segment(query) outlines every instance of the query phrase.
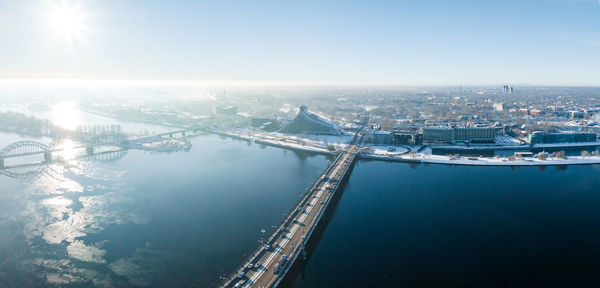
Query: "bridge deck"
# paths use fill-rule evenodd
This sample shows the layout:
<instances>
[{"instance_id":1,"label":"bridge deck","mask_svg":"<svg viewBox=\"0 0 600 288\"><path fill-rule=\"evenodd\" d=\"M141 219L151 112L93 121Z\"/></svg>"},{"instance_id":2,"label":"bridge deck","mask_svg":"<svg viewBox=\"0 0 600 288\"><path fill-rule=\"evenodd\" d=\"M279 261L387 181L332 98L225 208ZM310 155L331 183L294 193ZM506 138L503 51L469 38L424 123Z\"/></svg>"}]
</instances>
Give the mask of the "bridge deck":
<instances>
[{"instance_id":1,"label":"bridge deck","mask_svg":"<svg viewBox=\"0 0 600 288\"><path fill-rule=\"evenodd\" d=\"M196 133L199 131L204 131L200 128L189 128L180 130L167 132L154 135L150 136L146 136L135 138L127 139L120 141L114 141L95 143L86 143L67 148L70 150L75 150L82 149L90 147L107 146L127 146L127 143L132 143L142 141L149 139L155 141L160 138L164 136L172 136L178 134L184 136L189 132ZM25 142L35 143L38 149L34 149L30 151L26 151L22 152L5 154L0 153L0 159L16 158L35 155L50 153L59 152L66 150L66 148L60 148L48 147L45 145L40 143L29 141L20 141ZM189 134L189 136L195 136L198 134ZM12 144L21 143L19 142L15 143Z\"/></svg>"},{"instance_id":2,"label":"bridge deck","mask_svg":"<svg viewBox=\"0 0 600 288\"><path fill-rule=\"evenodd\" d=\"M298 256L304 252L304 247L328 206L340 183L353 163L357 153L359 140L355 140L345 151L340 153L319 178L296 207L294 211L273 234L269 240L256 252L251 261L252 268L244 267L238 273L244 272L244 276L235 278L226 283L223 287L275 287L283 278ZM281 261L283 255L286 255L287 260Z\"/></svg>"}]
</instances>

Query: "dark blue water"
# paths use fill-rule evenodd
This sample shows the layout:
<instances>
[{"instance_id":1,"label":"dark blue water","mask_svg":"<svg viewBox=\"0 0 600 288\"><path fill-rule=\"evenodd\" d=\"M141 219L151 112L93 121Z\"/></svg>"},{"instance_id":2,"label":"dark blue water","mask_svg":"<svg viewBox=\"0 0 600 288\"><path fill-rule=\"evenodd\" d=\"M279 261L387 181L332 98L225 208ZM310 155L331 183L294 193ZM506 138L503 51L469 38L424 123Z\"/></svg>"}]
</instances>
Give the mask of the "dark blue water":
<instances>
[{"instance_id":1,"label":"dark blue water","mask_svg":"<svg viewBox=\"0 0 600 288\"><path fill-rule=\"evenodd\" d=\"M65 165L53 164L36 177L15 179L0 175L0 287L17 287L68 286L77 287L104 286L205 287L217 284L221 276L230 273L257 247L261 229L271 230L295 204L299 198L330 162L325 156L314 156L208 135L192 139L192 151L161 154L138 151L131 151L107 162L91 161L71 161Z\"/></svg>"},{"instance_id":2,"label":"dark blue water","mask_svg":"<svg viewBox=\"0 0 600 288\"><path fill-rule=\"evenodd\" d=\"M262 227L270 230L296 202L301 194L325 168L329 160L322 156L314 156L207 135L193 139L191 152L161 154L133 151L105 161L73 161L66 164L53 164L36 177L19 179L0 176L0 287L29 287L52 286L82 287L97 286L205 287L215 285L221 276L230 272L256 247ZM597 286L600 268L600 166L539 167L478 167L435 165L411 165L400 163L359 161L355 168L319 244L304 266L296 287L440 287L465 286L470 287Z\"/></svg>"},{"instance_id":3,"label":"dark blue water","mask_svg":"<svg viewBox=\"0 0 600 288\"><path fill-rule=\"evenodd\" d=\"M304 266L295 287L544 287L551 286L574 287L597 287L600 280L600 166L539 167L476 167L439 165L417 166L399 163L361 161L357 164L329 223L318 245Z\"/></svg>"}]
</instances>

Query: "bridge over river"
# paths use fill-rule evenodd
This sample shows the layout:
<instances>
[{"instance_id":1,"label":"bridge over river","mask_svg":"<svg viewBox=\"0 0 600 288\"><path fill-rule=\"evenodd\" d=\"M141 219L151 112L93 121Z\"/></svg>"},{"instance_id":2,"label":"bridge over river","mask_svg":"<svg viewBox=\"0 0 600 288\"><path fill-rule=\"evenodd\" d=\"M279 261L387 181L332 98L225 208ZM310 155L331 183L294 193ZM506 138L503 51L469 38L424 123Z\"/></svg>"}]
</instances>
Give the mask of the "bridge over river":
<instances>
[{"instance_id":1,"label":"bridge over river","mask_svg":"<svg viewBox=\"0 0 600 288\"><path fill-rule=\"evenodd\" d=\"M357 155L362 137L362 132L354 137L345 150L341 151L309 189L293 210L275 230L267 241L263 242L259 248L253 253L249 260L226 281L223 287L276 287L282 282L299 257L305 258L306 252L305 247L324 216L333 199L339 194L343 180L347 178L351 171Z\"/></svg>"},{"instance_id":2,"label":"bridge over river","mask_svg":"<svg viewBox=\"0 0 600 288\"><path fill-rule=\"evenodd\" d=\"M39 172L42 166L53 161L53 154L61 151L85 149L85 155L75 158L93 160L100 159L103 161L121 157L126 154L126 150L131 149L142 149L144 144L162 141L165 137L172 138L194 136L204 128L194 127L154 135L128 139L122 134L111 133L100 134L93 137L83 137L82 144L69 147L63 147L57 146L55 141L49 144L40 143L33 141L19 141L0 149L0 173L10 177L25 177ZM102 146L110 146L115 148L104 151L97 151L97 148ZM6 164L6 159L11 159L21 163L8 166ZM43 155L43 161L29 157L35 155Z\"/></svg>"},{"instance_id":3,"label":"bridge over river","mask_svg":"<svg viewBox=\"0 0 600 288\"><path fill-rule=\"evenodd\" d=\"M275 230L267 240L262 242L260 247L253 253L250 259L227 280L223 287L276 287L283 281L297 259L306 256L306 247L316 229L319 227L332 202L341 191L341 184L348 177L353 166L362 140L362 132L359 132L350 142L344 150L339 151L336 157L314 183L295 207ZM52 144L48 145L29 141L23 141L9 145L0 151L0 173L12 177L19 177L23 175L29 175L30 171L44 171L40 167L52 161L52 153L64 150L66 148L57 148ZM131 146L136 147L143 143L148 143L168 137L180 137L192 136L203 129L191 128L146 137L102 143L102 142L84 144L68 149L86 149L86 154L82 157L102 157L108 160L121 157L126 153L118 153L125 151ZM39 154L44 155L45 162L27 163L14 166L4 166L4 159L24 157ZM97 153L93 147L115 145L117 149Z\"/></svg>"}]
</instances>

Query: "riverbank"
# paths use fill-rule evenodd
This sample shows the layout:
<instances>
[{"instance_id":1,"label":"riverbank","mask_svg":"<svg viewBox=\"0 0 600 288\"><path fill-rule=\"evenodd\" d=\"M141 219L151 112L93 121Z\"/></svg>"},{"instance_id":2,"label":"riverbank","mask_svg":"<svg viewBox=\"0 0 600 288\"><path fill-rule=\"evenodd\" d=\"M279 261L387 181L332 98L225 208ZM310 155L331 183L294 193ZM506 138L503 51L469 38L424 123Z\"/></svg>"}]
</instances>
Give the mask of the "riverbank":
<instances>
[{"instance_id":1,"label":"riverbank","mask_svg":"<svg viewBox=\"0 0 600 288\"><path fill-rule=\"evenodd\" d=\"M295 136L291 137L286 137L272 133L242 131L220 130L212 128L209 128L205 130L210 133L244 141L286 149L297 151L310 152L323 155L332 156L336 155L338 151L329 149L326 145L321 145L316 141L310 141L309 139L299 138ZM344 147L347 144L343 144Z\"/></svg>"},{"instance_id":2,"label":"riverbank","mask_svg":"<svg viewBox=\"0 0 600 288\"><path fill-rule=\"evenodd\" d=\"M573 165L583 165L600 164L600 156L570 156L566 159L552 158L550 157L544 161L537 158L518 158L511 161L506 157L454 157L438 155L418 154L400 155L396 156L369 154L359 154L360 159L371 160L399 162L416 163L441 164L454 165L477 166L550 166Z\"/></svg>"},{"instance_id":3,"label":"riverbank","mask_svg":"<svg viewBox=\"0 0 600 288\"><path fill-rule=\"evenodd\" d=\"M485 157L451 156L435 155L431 154L431 148L419 149L427 146L403 147L395 147L395 151L387 151L385 146L370 146L370 152L363 151L358 155L360 159L368 160L398 162L475 166L550 166L573 165L585 165L600 164L600 156L569 156L565 159L549 157L545 160L541 160L537 158L529 157L512 159L514 157ZM299 151L310 152L318 154L333 156L337 154L338 149L345 147L346 143L337 143L332 147L337 150L331 150L332 146L328 147L326 146L328 142L322 139L312 139L276 133L257 132L244 130L235 131L231 130L221 130L214 128L210 128L206 131L223 136L264 145ZM421 151L421 153L412 153L409 151ZM333 142L334 138L329 137L328 140ZM340 142L346 139L338 138ZM587 146L591 143L585 143Z\"/></svg>"}]
</instances>

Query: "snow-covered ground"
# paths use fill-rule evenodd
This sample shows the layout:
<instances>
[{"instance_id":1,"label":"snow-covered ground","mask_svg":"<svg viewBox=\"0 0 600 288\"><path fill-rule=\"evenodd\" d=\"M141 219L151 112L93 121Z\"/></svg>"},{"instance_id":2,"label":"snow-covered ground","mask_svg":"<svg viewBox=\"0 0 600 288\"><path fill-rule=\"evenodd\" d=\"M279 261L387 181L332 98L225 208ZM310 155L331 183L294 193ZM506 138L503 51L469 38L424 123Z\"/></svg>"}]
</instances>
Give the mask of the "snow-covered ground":
<instances>
[{"instance_id":1,"label":"snow-covered ground","mask_svg":"<svg viewBox=\"0 0 600 288\"><path fill-rule=\"evenodd\" d=\"M385 146L369 145L363 150L370 151L370 154L381 156L388 156L392 157L404 154L410 151L409 149L403 147L395 146Z\"/></svg>"},{"instance_id":2,"label":"snow-covered ground","mask_svg":"<svg viewBox=\"0 0 600 288\"><path fill-rule=\"evenodd\" d=\"M448 156L409 153L408 154L393 156L388 155L366 154L361 154L362 158L366 159L405 162L431 163L440 164L466 165L487 166L536 166L559 165L571 165L594 164L600 164L600 156L589 156L585 157L579 156L570 156L566 159L553 158L549 158L545 160L540 160L536 158L523 158L512 161L505 157L467 157L465 156L452 158Z\"/></svg>"},{"instance_id":3,"label":"snow-covered ground","mask_svg":"<svg viewBox=\"0 0 600 288\"><path fill-rule=\"evenodd\" d=\"M502 145L519 145L523 144L522 142L517 139L516 138L505 135L497 135L495 138L495 144Z\"/></svg>"},{"instance_id":4,"label":"snow-covered ground","mask_svg":"<svg viewBox=\"0 0 600 288\"><path fill-rule=\"evenodd\" d=\"M162 138L158 136L150 136L152 137L147 137L128 141L127 147L130 149L134 149L147 150L159 152L173 152L183 150L188 150L191 148L191 144L187 141L180 139L168 139Z\"/></svg>"},{"instance_id":5,"label":"snow-covered ground","mask_svg":"<svg viewBox=\"0 0 600 288\"><path fill-rule=\"evenodd\" d=\"M332 136L330 135L310 135L302 136L278 133L271 133L247 129L227 130L220 130L212 129L211 132L223 135L254 142L260 144L268 145L296 150L312 152L331 155L337 153L335 149L344 149L349 141L352 139L353 135Z\"/></svg>"},{"instance_id":6,"label":"snow-covered ground","mask_svg":"<svg viewBox=\"0 0 600 288\"><path fill-rule=\"evenodd\" d=\"M384 146L369 145L362 148L360 157L364 159L405 162L431 163L438 164L466 165L489 166L533 166L556 165L569 165L600 164L600 156L570 156L566 159L553 158L551 157L545 160L540 160L536 158L518 158L512 161L507 157L469 157L465 156L455 157L436 155L431 155L431 148L428 147L419 153L415 153L421 146L410 147L411 153L406 147L383 145ZM348 142L352 139L353 135L338 136L320 135L308 135L301 137L297 135L293 135L277 133L270 133L243 129L231 130L209 129L211 132L227 136L263 144L295 150L299 150L331 155L337 153L337 151L332 151L330 145L339 150L346 148ZM394 150L389 148L394 146Z\"/></svg>"},{"instance_id":7,"label":"snow-covered ground","mask_svg":"<svg viewBox=\"0 0 600 288\"><path fill-rule=\"evenodd\" d=\"M351 141L354 136L353 134L349 135L343 135L339 136L331 135L317 135L313 134L309 135L301 136L291 134L273 133L261 133L267 137L303 142L312 145L325 147L328 145L332 145L336 148L340 149L344 149L347 145L347 143Z\"/></svg>"},{"instance_id":8,"label":"snow-covered ground","mask_svg":"<svg viewBox=\"0 0 600 288\"><path fill-rule=\"evenodd\" d=\"M600 146L600 142L577 142L573 143L562 143L542 144L535 144L531 147L536 148L547 148L568 147L581 147L596 146Z\"/></svg>"},{"instance_id":9,"label":"snow-covered ground","mask_svg":"<svg viewBox=\"0 0 600 288\"><path fill-rule=\"evenodd\" d=\"M173 152L183 150L188 150L191 148L191 144L187 141L182 140L178 139L162 139L164 140L148 143L144 143L142 146L144 150L147 150L159 152Z\"/></svg>"}]
</instances>

